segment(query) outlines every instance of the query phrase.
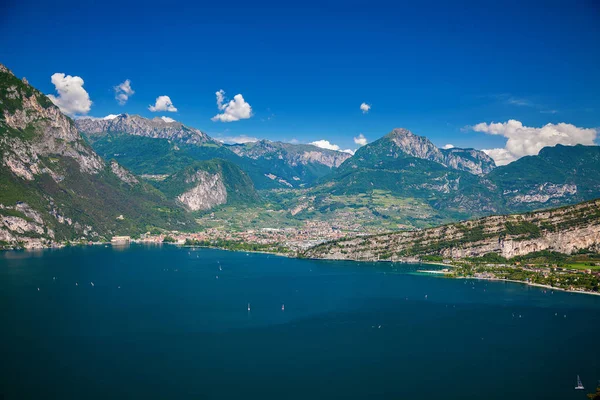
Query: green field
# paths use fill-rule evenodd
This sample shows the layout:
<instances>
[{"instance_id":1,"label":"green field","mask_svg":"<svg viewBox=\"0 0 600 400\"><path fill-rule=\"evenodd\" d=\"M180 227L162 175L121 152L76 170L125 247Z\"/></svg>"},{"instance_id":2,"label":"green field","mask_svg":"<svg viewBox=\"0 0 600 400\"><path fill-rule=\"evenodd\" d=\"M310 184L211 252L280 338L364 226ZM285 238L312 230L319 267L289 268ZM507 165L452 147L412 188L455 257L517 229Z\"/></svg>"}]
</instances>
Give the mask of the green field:
<instances>
[{"instance_id":1,"label":"green field","mask_svg":"<svg viewBox=\"0 0 600 400\"><path fill-rule=\"evenodd\" d=\"M600 260L591 260L585 262L567 263L564 267L569 269L586 270L588 269L596 271L600 271Z\"/></svg>"}]
</instances>

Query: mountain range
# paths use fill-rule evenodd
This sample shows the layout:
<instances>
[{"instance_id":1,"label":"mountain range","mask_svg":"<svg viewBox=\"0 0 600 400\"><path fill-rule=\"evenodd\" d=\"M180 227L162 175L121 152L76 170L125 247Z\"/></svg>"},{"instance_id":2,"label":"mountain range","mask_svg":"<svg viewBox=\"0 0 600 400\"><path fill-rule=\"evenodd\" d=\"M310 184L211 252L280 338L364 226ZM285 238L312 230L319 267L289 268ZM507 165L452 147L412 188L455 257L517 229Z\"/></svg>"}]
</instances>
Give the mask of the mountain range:
<instances>
[{"instance_id":1,"label":"mountain range","mask_svg":"<svg viewBox=\"0 0 600 400\"><path fill-rule=\"evenodd\" d=\"M198 160L207 160L218 158L234 162L251 177L256 187L260 189L269 189L291 187L303 187L311 184L317 179L326 175L350 156L349 154L320 148L315 146L263 141L237 145L228 145L215 140L199 130L188 127L178 122L159 118L147 119L137 115L120 114L109 119L81 118L75 121L78 128L98 153L105 158L114 158L137 174L170 174Z\"/></svg>"},{"instance_id":2,"label":"mountain range","mask_svg":"<svg viewBox=\"0 0 600 400\"><path fill-rule=\"evenodd\" d=\"M360 225L401 229L432 226L462 219L503 213L522 212L576 203L600 197L600 146L557 146L544 148L535 156L524 157L505 166L497 167L488 155L476 149L439 149L430 140L404 129L394 129L383 137L358 149L354 155L310 145L265 141L229 145L212 138L204 132L165 117L149 119L136 115L121 114L103 118L81 118L74 120L62 114L50 99L0 64L0 245L23 243L31 246L47 244L55 240L87 240L121 234L137 234L149 231L200 229L196 217L217 210L226 210L225 217L243 224L248 216L242 212L251 208L266 215L278 213L291 222L308 220L353 221Z\"/></svg>"},{"instance_id":3,"label":"mountain range","mask_svg":"<svg viewBox=\"0 0 600 400\"><path fill-rule=\"evenodd\" d=\"M399 197L419 198L427 201L437 209L452 210L473 215L481 215L530 210L579 202L600 197L600 147L583 145L546 147L537 155L524 157L506 166L496 167L492 159L483 152L472 149L437 149L427 138L418 136L405 129L395 129L384 137L359 149L355 154L324 180L314 189L336 193L364 193L375 190L389 191Z\"/></svg>"}]
</instances>

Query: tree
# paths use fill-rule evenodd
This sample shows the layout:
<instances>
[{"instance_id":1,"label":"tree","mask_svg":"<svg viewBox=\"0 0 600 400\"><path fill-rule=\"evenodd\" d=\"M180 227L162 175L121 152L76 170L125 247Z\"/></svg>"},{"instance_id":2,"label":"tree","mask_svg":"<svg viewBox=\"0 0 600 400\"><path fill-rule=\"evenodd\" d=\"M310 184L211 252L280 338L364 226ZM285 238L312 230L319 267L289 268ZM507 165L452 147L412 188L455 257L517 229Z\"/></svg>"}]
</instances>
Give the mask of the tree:
<instances>
[{"instance_id":1,"label":"tree","mask_svg":"<svg viewBox=\"0 0 600 400\"><path fill-rule=\"evenodd\" d=\"M600 400L600 383L599 381L599 385L596 389L596 393L592 393L587 395L588 398L592 400Z\"/></svg>"},{"instance_id":2,"label":"tree","mask_svg":"<svg viewBox=\"0 0 600 400\"><path fill-rule=\"evenodd\" d=\"M165 238L164 236L163 243L174 243L177 241L171 236L166 236Z\"/></svg>"}]
</instances>

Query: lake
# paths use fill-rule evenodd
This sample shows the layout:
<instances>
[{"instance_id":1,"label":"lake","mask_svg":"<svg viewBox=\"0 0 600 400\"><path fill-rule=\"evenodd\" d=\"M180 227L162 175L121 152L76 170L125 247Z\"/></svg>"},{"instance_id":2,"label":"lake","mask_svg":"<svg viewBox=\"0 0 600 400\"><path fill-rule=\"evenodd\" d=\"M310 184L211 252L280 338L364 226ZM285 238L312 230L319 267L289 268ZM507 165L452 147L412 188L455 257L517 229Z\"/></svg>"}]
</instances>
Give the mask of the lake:
<instances>
[{"instance_id":1,"label":"lake","mask_svg":"<svg viewBox=\"0 0 600 400\"><path fill-rule=\"evenodd\" d=\"M11 399L180 399L433 399L584 399L600 379L600 296L559 292L513 283L455 279L417 274L415 265L312 261L291 259L271 255L159 246L134 245L120 248L91 247L31 252L0 252L0 352L0 398ZM587 390L574 391L577 373Z\"/></svg>"}]
</instances>

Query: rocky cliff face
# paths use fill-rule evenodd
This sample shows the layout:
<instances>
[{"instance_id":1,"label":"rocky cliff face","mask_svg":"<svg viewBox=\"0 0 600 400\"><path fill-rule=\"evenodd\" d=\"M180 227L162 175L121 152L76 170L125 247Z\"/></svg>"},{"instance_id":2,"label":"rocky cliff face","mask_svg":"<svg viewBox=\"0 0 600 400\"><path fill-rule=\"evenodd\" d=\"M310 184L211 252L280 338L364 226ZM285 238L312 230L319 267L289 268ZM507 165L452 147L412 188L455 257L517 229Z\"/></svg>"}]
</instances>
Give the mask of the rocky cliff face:
<instances>
[{"instance_id":1,"label":"rocky cliff face","mask_svg":"<svg viewBox=\"0 0 600 400\"><path fill-rule=\"evenodd\" d=\"M479 257L489 253L496 253L506 258L510 258L538 251L547 250L570 254L581 249L600 250L600 199L589 202L557 209L517 215L495 216L418 231L411 231L343 240L320 245L308 250L305 255L314 258L349 260L399 260L426 255L439 255L449 258Z\"/></svg>"},{"instance_id":2,"label":"rocky cliff face","mask_svg":"<svg viewBox=\"0 0 600 400\"><path fill-rule=\"evenodd\" d=\"M52 155L64 157L68 157L76 162L81 172L95 174L102 170L105 165L103 160L98 156L84 143L72 121L61 113L58 108L54 107L47 97L30 86L17 80L7 68L3 67L3 80L0 109L1 114L0 127L9 134L0 135L0 146L2 150L2 164L17 176L29 181L34 180L36 175L48 173L57 181L62 180L62 175L48 158Z\"/></svg>"},{"instance_id":3,"label":"rocky cliff face","mask_svg":"<svg viewBox=\"0 0 600 400\"><path fill-rule=\"evenodd\" d=\"M198 211L211 209L222 204L236 204L248 206L257 202L259 198L250 178L238 167L234 164L224 160L214 159L212 160L196 162L186 168L155 183L156 187L169 198L173 199L190 211Z\"/></svg>"},{"instance_id":4,"label":"rocky cliff face","mask_svg":"<svg viewBox=\"0 0 600 400\"><path fill-rule=\"evenodd\" d=\"M55 238L54 231L45 224L41 214L33 209L26 203L19 202L13 206L6 206L0 203L0 212L6 214L15 214L13 215L4 215L0 214L0 243L15 243L20 242L29 248L40 248L46 246L49 242Z\"/></svg>"},{"instance_id":5,"label":"rocky cliff face","mask_svg":"<svg viewBox=\"0 0 600 400\"><path fill-rule=\"evenodd\" d=\"M440 150L430 141L427 138L420 136L414 134L408 130L403 128L396 128L386 136L404 153L411 156L437 162L443 164L444 160L444 157Z\"/></svg>"},{"instance_id":6,"label":"rocky cliff face","mask_svg":"<svg viewBox=\"0 0 600 400\"><path fill-rule=\"evenodd\" d=\"M76 120L76 125L79 130L87 135L101 135L111 133L122 133L131 135L172 140L181 143L192 144L215 143L214 140L204 133L197 129L188 127L176 121L166 120L158 117L151 119L144 118L138 115L119 114L121 115L102 119L96 118L81 118Z\"/></svg>"},{"instance_id":7,"label":"rocky cliff face","mask_svg":"<svg viewBox=\"0 0 600 400\"><path fill-rule=\"evenodd\" d=\"M199 170L186 179L186 184L193 184L193 187L177 197L178 200L192 211L205 210L212 208L217 205L223 204L227 202L227 191L223 182L223 178L220 173L212 174L205 171Z\"/></svg>"},{"instance_id":8,"label":"rocky cliff face","mask_svg":"<svg viewBox=\"0 0 600 400\"><path fill-rule=\"evenodd\" d=\"M495 163L488 155L481 151L473 149L452 148L450 149L440 149L440 150L444 157L443 164L454 169L466 171L478 175L484 175L496 168Z\"/></svg>"}]
</instances>

